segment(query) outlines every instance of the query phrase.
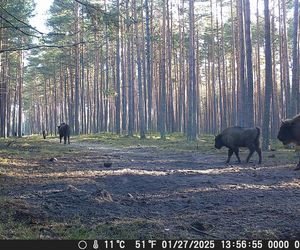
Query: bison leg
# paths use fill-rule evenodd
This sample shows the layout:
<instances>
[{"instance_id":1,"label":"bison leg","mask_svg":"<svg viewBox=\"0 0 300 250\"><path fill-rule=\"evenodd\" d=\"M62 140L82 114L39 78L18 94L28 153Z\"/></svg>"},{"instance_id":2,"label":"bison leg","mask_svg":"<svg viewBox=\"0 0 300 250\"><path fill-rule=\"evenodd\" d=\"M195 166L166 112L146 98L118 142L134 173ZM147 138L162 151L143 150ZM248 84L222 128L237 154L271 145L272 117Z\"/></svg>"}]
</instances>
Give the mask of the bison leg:
<instances>
[{"instance_id":1,"label":"bison leg","mask_svg":"<svg viewBox=\"0 0 300 250\"><path fill-rule=\"evenodd\" d=\"M70 136L68 134L68 144L70 144Z\"/></svg>"},{"instance_id":2,"label":"bison leg","mask_svg":"<svg viewBox=\"0 0 300 250\"><path fill-rule=\"evenodd\" d=\"M226 163L229 163L231 157L233 153L233 151L234 150L230 149L228 151L228 157L226 161Z\"/></svg>"},{"instance_id":3,"label":"bison leg","mask_svg":"<svg viewBox=\"0 0 300 250\"><path fill-rule=\"evenodd\" d=\"M247 158L246 161L248 163L255 150L253 150L251 149Z\"/></svg>"},{"instance_id":4,"label":"bison leg","mask_svg":"<svg viewBox=\"0 0 300 250\"><path fill-rule=\"evenodd\" d=\"M233 150L235 151L234 152L238 160L238 163L242 163L241 162L239 155L239 149L237 148Z\"/></svg>"},{"instance_id":5,"label":"bison leg","mask_svg":"<svg viewBox=\"0 0 300 250\"><path fill-rule=\"evenodd\" d=\"M250 150L249 154L246 160L247 164L248 163L255 150L255 146L253 144L249 144L251 145L248 145L249 150Z\"/></svg>"},{"instance_id":6,"label":"bison leg","mask_svg":"<svg viewBox=\"0 0 300 250\"><path fill-rule=\"evenodd\" d=\"M62 136L60 136L60 144L62 141Z\"/></svg>"},{"instance_id":7,"label":"bison leg","mask_svg":"<svg viewBox=\"0 0 300 250\"><path fill-rule=\"evenodd\" d=\"M66 140L67 140L66 136L64 134L64 144L66 144Z\"/></svg>"},{"instance_id":8,"label":"bison leg","mask_svg":"<svg viewBox=\"0 0 300 250\"><path fill-rule=\"evenodd\" d=\"M262 162L262 153L261 148L257 148L256 151L258 153L259 159L259 164L263 163Z\"/></svg>"}]
</instances>

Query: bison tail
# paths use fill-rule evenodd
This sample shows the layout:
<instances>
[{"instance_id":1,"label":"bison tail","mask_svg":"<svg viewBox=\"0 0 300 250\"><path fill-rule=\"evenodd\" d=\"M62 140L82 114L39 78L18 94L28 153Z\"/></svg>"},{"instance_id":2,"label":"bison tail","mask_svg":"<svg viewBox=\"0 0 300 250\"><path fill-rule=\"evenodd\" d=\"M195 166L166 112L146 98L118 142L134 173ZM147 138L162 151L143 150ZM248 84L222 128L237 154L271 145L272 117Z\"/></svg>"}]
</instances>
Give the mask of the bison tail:
<instances>
[{"instance_id":1,"label":"bison tail","mask_svg":"<svg viewBox=\"0 0 300 250\"><path fill-rule=\"evenodd\" d=\"M258 127L256 127L257 133L257 137L256 135L255 141L259 142L259 140L261 133L261 129Z\"/></svg>"}]
</instances>

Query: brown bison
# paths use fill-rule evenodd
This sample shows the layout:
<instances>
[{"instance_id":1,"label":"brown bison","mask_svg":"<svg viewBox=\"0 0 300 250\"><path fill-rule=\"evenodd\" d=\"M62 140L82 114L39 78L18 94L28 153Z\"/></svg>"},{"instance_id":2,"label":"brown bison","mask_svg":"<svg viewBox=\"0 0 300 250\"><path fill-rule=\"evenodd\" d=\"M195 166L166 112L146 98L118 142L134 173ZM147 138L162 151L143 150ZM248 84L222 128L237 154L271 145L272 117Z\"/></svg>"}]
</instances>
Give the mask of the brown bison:
<instances>
[{"instance_id":1,"label":"brown bison","mask_svg":"<svg viewBox=\"0 0 300 250\"><path fill-rule=\"evenodd\" d=\"M296 145L300 145L300 114L298 114L298 115L291 119L287 119L283 121L282 121L278 134L277 138L284 144L282 145L286 145L290 143L295 143ZM300 158L299 161L295 170L299 170L300 168Z\"/></svg>"},{"instance_id":2,"label":"brown bison","mask_svg":"<svg viewBox=\"0 0 300 250\"><path fill-rule=\"evenodd\" d=\"M247 147L250 151L246 161L247 163L255 150L258 154L259 158L259 165L262 161L262 153L260 145L260 128L258 127L249 128L245 128L237 126L227 128L221 133L215 137L215 148L220 149L224 146L229 148L228 153L228 158L226 163L229 163L231 157L234 151L239 163L241 162L239 155L239 147Z\"/></svg>"},{"instance_id":3,"label":"brown bison","mask_svg":"<svg viewBox=\"0 0 300 250\"><path fill-rule=\"evenodd\" d=\"M60 139L60 144L62 140L62 137L64 137L64 143L65 145L68 138L68 144L70 144L70 129L69 125L65 123L60 123L62 124L58 126L58 130Z\"/></svg>"}]
</instances>

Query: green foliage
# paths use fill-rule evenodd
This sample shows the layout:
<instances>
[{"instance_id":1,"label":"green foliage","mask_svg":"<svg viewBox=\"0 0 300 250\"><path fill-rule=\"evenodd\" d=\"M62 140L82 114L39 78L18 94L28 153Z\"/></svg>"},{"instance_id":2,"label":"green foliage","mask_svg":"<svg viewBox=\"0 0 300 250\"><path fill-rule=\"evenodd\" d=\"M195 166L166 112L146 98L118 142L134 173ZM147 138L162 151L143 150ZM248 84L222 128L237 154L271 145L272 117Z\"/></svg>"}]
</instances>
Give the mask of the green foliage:
<instances>
[{"instance_id":1,"label":"green foliage","mask_svg":"<svg viewBox=\"0 0 300 250\"><path fill-rule=\"evenodd\" d=\"M129 239L148 238L152 239L157 238L163 238L163 226L151 221L148 221L144 219L126 220L126 218L121 221L115 221L109 224L105 223L101 224L97 224L91 227L86 226L82 223L78 223L78 225L73 225L69 227L65 224L59 224L55 225L53 230L63 239L96 239ZM158 232L155 234L149 232L148 228L156 228L156 230L150 230Z\"/></svg>"},{"instance_id":2,"label":"green foliage","mask_svg":"<svg viewBox=\"0 0 300 250\"><path fill-rule=\"evenodd\" d=\"M140 238L155 239L164 239L164 227L159 222L149 221L145 219L125 219L118 221L114 221L110 224L104 223L99 223L92 226L89 226L77 219L64 223L52 222L51 225L37 224L30 225L26 222L17 220L11 211L9 214L2 212L6 219L2 219L0 225L0 239L13 239L15 240L20 239L24 240L35 239L63 239L67 240L76 239L85 239L89 240L98 239L136 239ZM1 198L1 207L11 205L12 202L5 198Z\"/></svg>"},{"instance_id":3,"label":"green foliage","mask_svg":"<svg viewBox=\"0 0 300 250\"><path fill-rule=\"evenodd\" d=\"M58 47L46 48L42 50L38 49L33 50L28 59L28 65L25 72L24 105L25 113L30 114L33 105L38 102L44 106L45 83L51 80L50 84L53 88L54 79L59 79L61 70L68 68L75 70L74 55L73 47L62 48ZM85 52L84 58L85 68L94 68L93 60L95 53L99 53L101 58L103 49L101 43L97 49L94 42L94 33L96 32L99 39L103 41L106 35L109 37L110 43L114 40L115 32L117 25L117 11L115 7L108 8L107 12L102 11L102 5L95 4L95 9L83 5L79 5L80 11L80 25L82 25L84 32ZM45 37L43 43L59 46L71 45L76 43L76 36L74 27L75 21L75 2L70 0L65 1L55 0L49 10L50 16L47 22L48 27L53 35ZM112 89L103 90L105 95L110 97L116 95ZM106 24L108 29L105 34ZM48 93L50 96L52 93ZM64 74L67 75L66 71Z\"/></svg>"},{"instance_id":4,"label":"green foliage","mask_svg":"<svg viewBox=\"0 0 300 250\"><path fill-rule=\"evenodd\" d=\"M138 134L134 135L133 137L129 137L126 135L119 135L111 133L98 133L100 134L85 135L81 135L76 138L76 140L97 143L101 143L113 146L122 147L140 147L138 146L147 147L156 147L162 150L170 150L171 149L177 151L186 151L201 150L201 152L210 152L213 148L213 141L214 137L210 135L201 135L197 141L187 141L186 136L182 133L177 133L167 134L165 140L161 139L159 133L146 134L146 139L141 140Z\"/></svg>"},{"instance_id":5,"label":"green foliage","mask_svg":"<svg viewBox=\"0 0 300 250\"><path fill-rule=\"evenodd\" d=\"M53 31L58 32L65 32L70 31L72 30L72 26L74 23L74 1L69 0L65 1L54 0L49 12L50 12L51 18L47 20L47 25L51 27Z\"/></svg>"},{"instance_id":6,"label":"green foliage","mask_svg":"<svg viewBox=\"0 0 300 250\"><path fill-rule=\"evenodd\" d=\"M109 88L107 89L101 89L102 92L106 98L115 97L116 95L116 93L114 89L113 88Z\"/></svg>"},{"instance_id":7,"label":"green foliage","mask_svg":"<svg viewBox=\"0 0 300 250\"><path fill-rule=\"evenodd\" d=\"M30 227L24 223L16 221L13 217L12 215L7 215L6 213L5 218L5 220L1 220L0 225L0 238L1 240L8 239L23 239L21 240L38 239L39 237L39 232L33 228ZM0 199L2 204L3 204L3 199L4 198Z\"/></svg>"},{"instance_id":8,"label":"green foliage","mask_svg":"<svg viewBox=\"0 0 300 250\"><path fill-rule=\"evenodd\" d=\"M0 156L6 156L2 160L8 157L10 160L12 156L16 158L21 157L25 159L36 159L36 160L48 158L55 157L59 157L65 155L69 155L69 154L73 155L73 150L67 147L66 148L64 144L60 144L58 137L50 136L49 135L47 140L43 140L41 135L35 135L30 137L18 138L10 138L0 139Z\"/></svg>"},{"instance_id":9,"label":"green foliage","mask_svg":"<svg viewBox=\"0 0 300 250\"><path fill-rule=\"evenodd\" d=\"M12 47L12 45L18 46L22 43L22 39L24 39L24 33L20 32L23 31L28 34L33 35L34 31L28 27L23 24L22 22L28 23L29 18L33 16L33 12L35 5L32 0L15 0L11 1L5 1L7 2L0 7L4 10L1 10L1 14L5 20L5 25L10 28L4 29L8 38L9 43ZM31 40L31 37L27 35L25 39L28 44Z\"/></svg>"},{"instance_id":10,"label":"green foliage","mask_svg":"<svg viewBox=\"0 0 300 250\"><path fill-rule=\"evenodd\" d=\"M253 44L257 44L259 39L259 41L261 46L265 45L264 44L264 22L263 18L259 18L259 21L258 26L256 23L251 25L252 41Z\"/></svg>"}]
</instances>

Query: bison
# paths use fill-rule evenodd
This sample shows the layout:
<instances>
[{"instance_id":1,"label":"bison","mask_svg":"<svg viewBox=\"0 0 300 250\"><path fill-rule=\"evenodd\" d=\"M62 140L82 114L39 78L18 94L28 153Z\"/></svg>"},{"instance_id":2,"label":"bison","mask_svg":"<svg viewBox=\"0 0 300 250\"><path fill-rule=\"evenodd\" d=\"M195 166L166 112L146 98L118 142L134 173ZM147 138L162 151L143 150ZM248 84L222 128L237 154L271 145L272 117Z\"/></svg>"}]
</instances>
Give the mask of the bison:
<instances>
[{"instance_id":1,"label":"bison","mask_svg":"<svg viewBox=\"0 0 300 250\"><path fill-rule=\"evenodd\" d=\"M285 145L292 143L294 143L299 146L300 144L300 114L299 114L291 119L287 119L283 121L281 121L281 125L279 130L277 138ZM299 161L295 169L295 170L299 170L300 168L300 158Z\"/></svg>"},{"instance_id":2,"label":"bison","mask_svg":"<svg viewBox=\"0 0 300 250\"><path fill-rule=\"evenodd\" d=\"M233 127L229 127L224 130L218 135L215 138L215 148L220 149L224 146L229 148L228 153L228 157L226 163L229 163L231 157L234 151L239 163L241 162L239 155L239 147L247 147L250 151L246 161L248 163L250 158L255 150L258 154L259 158L259 165L262 161L262 153L260 143L260 136L261 132L259 127L247 128L236 126Z\"/></svg>"},{"instance_id":3,"label":"bison","mask_svg":"<svg viewBox=\"0 0 300 250\"><path fill-rule=\"evenodd\" d=\"M58 130L60 139L60 144L62 140L62 137L64 137L64 143L65 145L68 138L68 144L70 144L70 129L69 125L65 123L60 123L62 124L58 126Z\"/></svg>"},{"instance_id":4,"label":"bison","mask_svg":"<svg viewBox=\"0 0 300 250\"><path fill-rule=\"evenodd\" d=\"M46 138L46 131L44 130L42 131L43 137L45 140Z\"/></svg>"}]
</instances>

